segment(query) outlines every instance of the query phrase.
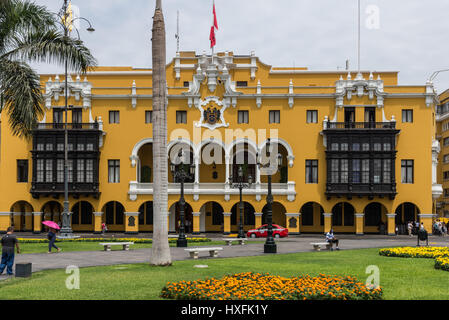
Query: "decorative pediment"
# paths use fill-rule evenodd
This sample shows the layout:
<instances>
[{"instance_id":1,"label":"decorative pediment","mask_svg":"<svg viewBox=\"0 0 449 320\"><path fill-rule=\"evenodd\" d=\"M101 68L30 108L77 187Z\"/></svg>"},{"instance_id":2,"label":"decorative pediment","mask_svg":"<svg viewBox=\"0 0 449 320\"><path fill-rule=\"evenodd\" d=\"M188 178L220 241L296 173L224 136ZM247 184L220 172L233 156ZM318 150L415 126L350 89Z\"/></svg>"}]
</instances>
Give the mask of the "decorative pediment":
<instances>
[{"instance_id":1,"label":"decorative pediment","mask_svg":"<svg viewBox=\"0 0 449 320\"><path fill-rule=\"evenodd\" d=\"M92 86L90 82L88 82L86 77L82 83L79 75L76 77L76 81L73 81L70 74L67 79L68 83L68 92L67 96L69 97L73 96L77 102L78 101L83 100L83 107L87 108L91 106L92 91ZM53 82L51 78L46 82L46 93L44 94L45 104L48 109L50 109L52 105L52 99L59 102L60 96L65 97L65 81L60 81L58 74Z\"/></svg>"},{"instance_id":2,"label":"decorative pediment","mask_svg":"<svg viewBox=\"0 0 449 320\"><path fill-rule=\"evenodd\" d=\"M356 96L360 98L364 96L368 96L370 100L377 99L377 107L384 107L384 100L387 94L384 91L384 83L379 74L378 80L374 80L373 74L371 73L368 80L364 79L363 75L359 72L356 77L353 81L350 72L346 80L344 80L342 76L336 83L336 107L343 107L345 97L348 101L352 100L352 96Z\"/></svg>"}]
</instances>

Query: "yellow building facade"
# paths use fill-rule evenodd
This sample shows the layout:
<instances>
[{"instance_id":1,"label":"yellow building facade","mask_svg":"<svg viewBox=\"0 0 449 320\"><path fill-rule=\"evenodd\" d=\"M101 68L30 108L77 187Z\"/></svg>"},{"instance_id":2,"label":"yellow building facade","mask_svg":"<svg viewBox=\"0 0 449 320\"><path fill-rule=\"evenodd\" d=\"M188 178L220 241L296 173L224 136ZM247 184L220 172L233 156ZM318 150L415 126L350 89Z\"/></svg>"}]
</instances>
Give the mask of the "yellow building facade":
<instances>
[{"instance_id":1,"label":"yellow building facade","mask_svg":"<svg viewBox=\"0 0 449 320\"><path fill-rule=\"evenodd\" d=\"M273 222L289 229L290 234L327 232L332 226L335 232L359 234L374 233L393 234L408 221L422 221L429 231L435 211L435 200L441 194L437 179L438 141L436 137L435 92L431 83L420 86L399 85L397 72L312 71L305 68L279 68L265 64L255 54L239 55L228 52L211 55L181 52L167 66L167 99L168 162L177 164L178 148L184 149L184 160L194 165L195 173L185 185L187 231L194 234L209 232L229 234L237 232L240 219L238 190L231 188L230 178L236 181L240 166L246 181L251 176L251 187L243 190L244 211L243 218L245 231L262 225L266 219L267 175L256 163L265 160L267 140L281 160L280 168L272 175L273 205ZM103 221L111 232L152 232L153 165L152 160L152 70L127 67L99 67L83 76L71 75L68 80L69 194L72 227L75 232L100 232ZM17 231L42 232L42 219L60 221L63 203L64 133L64 77L60 75L41 75L45 114L29 141L12 136L5 113L1 119L0 188L0 232L12 224ZM167 222L171 233L178 231L180 185L169 172L169 213Z\"/></svg>"},{"instance_id":2,"label":"yellow building facade","mask_svg":"<svg viewBox=\"0 0 449 320\"><path fill-rule=\"evenodd\" d=\"M437 109L436 120L437 138L441 148L438 159L438 183L442 185L443 192L436 202L438 217L443 218L449 218L449 90L447 90L439 96L439 104Z\"/></svg>"}]
</instances>

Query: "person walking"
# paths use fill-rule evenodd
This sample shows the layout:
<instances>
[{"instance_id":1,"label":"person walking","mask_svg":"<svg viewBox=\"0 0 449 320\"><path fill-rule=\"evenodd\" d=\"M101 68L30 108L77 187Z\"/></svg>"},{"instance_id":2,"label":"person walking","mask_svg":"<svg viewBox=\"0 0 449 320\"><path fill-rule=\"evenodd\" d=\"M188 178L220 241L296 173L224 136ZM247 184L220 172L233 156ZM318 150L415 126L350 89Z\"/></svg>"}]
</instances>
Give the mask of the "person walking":
<instances>
[{"instance_id":1,"label":"person walking","mask_svg":"<svg viewBox=\"0 0 449 320\"><path fill-rule=\"evenodd\" d=\"M16 246L18 255L20 251L19 245L17 237L13 234L14 232L13 227L8 227L6 235L2 237L1 241L2 247L2 257L0 267L0 275L2 274L5 268L7 268L7 275L13 275L13 266L14 262L15 254L14 246Z\"/></svg>"},{"instance_id":2,"label":"person walking","mask_svg":"<svg viewBox=\"0 0 449 320\"><path fill-rule=\"evenodd\" d=\"M56 248L59 253L62 250L55 245L56 237L56 230L52 228L50 228L47 236L49 241L49 249L48 253L50 254L52 250L52 248Z\"/></svg>"},{"instance_id":3,"label":"person walking","mask_svg":"<svg viewBox=\"0 0 449 320\"><path fill-rule=\"evenodd\" d=\"M102 235L104 235L107 230L107 227L105 223L103 222L101 225L102 233L101 231Z\"/></svg>"},{"instance_id":4,"label":"person walking","mask_svg":"<svg viewBox=\"0 0 449 320\"><path fill-rule=\"evenodd\" d=\"M412 237L412 233L413 225L411 221L409 221L408 224L408 233L410 237Z\"/></svg>"}]
</instances>

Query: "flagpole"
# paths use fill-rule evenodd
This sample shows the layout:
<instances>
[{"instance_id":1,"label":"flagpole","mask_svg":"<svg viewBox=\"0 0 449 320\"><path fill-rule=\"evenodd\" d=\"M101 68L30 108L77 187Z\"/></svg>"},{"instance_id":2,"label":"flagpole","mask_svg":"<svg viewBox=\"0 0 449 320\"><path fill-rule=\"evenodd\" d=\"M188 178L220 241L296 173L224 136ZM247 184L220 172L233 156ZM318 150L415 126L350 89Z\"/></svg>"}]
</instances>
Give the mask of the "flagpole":
<instances>
[{"instance_id":1,"label":"flagpole","mask_svg":"<svg viewBox=\"0 0 449 320\"><path fill-rule=\"evenodd\" d=\"M214 46L212 46L212 66L214 63ZM212 27L215 28L215 19L213 15L213 18ZM213 8L215 8L215 1L213 0Z\"/></svg>"}]
</instances>

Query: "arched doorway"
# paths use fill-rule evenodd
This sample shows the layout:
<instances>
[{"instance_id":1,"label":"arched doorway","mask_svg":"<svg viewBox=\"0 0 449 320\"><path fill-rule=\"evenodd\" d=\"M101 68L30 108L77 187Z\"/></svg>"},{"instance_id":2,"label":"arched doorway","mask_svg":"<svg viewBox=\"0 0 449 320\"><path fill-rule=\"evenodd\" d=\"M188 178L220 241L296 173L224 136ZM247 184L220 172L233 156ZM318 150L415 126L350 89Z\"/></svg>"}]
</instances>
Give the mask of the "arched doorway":
<instances>
[{"instance_id":1,"label":"arched doorway","mask_svg":"<svg viewBox=\"0 0 449 320\"><path fill-rule=\"evenodd\" d=\"M63 211L63 207L59 202L53 201L52 201L45 203L41 210L42 214L43 214L42 219L42 221L53 221L59 224L60 225L62 225L62 217L61 215ZM42 224L41 229L43 232L45 228Z\"/></svg>"},{"instance_id":2,"label":"arched doorway","mask_svg":"<svg viewBox=\"0 0 449 320\"><path fill-rule=\"evenodd\" d=\"M223 147L219 144L215 142L211 142L203 145L200 151L200 159L201 163L200 168L200 174L199 174L201 183L221 183L226 182L226 168L225 151Z\"/></svg>"},{"instance_id":3,"label":"arched doorway","mask_svg":"<svg viewBox=\"0 0 449 320\"><path fill-rule=\"evenodd\" d=\"M112 201L105 204L102 211L105 213L105 224L107 225L108 231L125 232L125 221L124 216L125 208L120 202Z\"/></svg>"},{"instance_id":4,"label":"arched doorway","mask_svg":"<svg viewBox=\"0 0 449 320\"><path fill-rule=\"evenodd\" d=\"M324 210L322 206L318 203L314 202L308 202L302 206L301 211L300 209L301 215L301 221L300 228L301 232L310 233L322 233L324 226L324 215L323 217Z\"/></svg>"},{"instance_id":5,"label":"arched doorway","mask_svg":"<svg viewBox=\"0 0 449 320\"><path fill-rule=\"evenodd\" d=\"M420 211L418 207L414 204L409 202L406 202L401 204L397 207L395 211L396 215L395 220L396 226L398 229L398 234L404 235L408 233L407 229L407 225L408 221L419 222L419 217Z\"/></svg>"},{"instance_id":6,"label":"arched doorway","mask_svg":"<svg viewBox=\"0 0 449 320\"><path fill-rule=\"evenodd\" d=\"M153 203L152 201L148 201L141 205L138 211L139 211L139 231L144 231L148 232L153 231Z\"/></svg>"},{"instance_id":7,"label":"arched doorway","mask_svg":"<svg viewBox=\"0 0 449 320\"><path fill-rule=\"evenodd\" d=\"M286 218L286 210L284 206L281 203L277 202L273 202L272 207L272 223L278 225L282 227L286 227L287 223ZM267 222L267 205L265 205L262 211L262 224L266 224Z\"/></svg>"},{"instance_id":8,"label":"arched doorway","mask_svg":"<svg viewBox=\"0 0 449 320\"><path fill-rule=\"evenodd\" d=\"M281 164L280 168L278 168L277 172L272 175L272 183L288 183L288 152L286 148L281 144L272 142L271 144L274 148L271 151L275 157L271 161L277 161L277 158L280 154L281 158ZM268 183L268 175L261 175L261 183ZM261 155L266 155L266 146L265 144L261 151Z\"/></svg>"},{"instance_id":9,"label":"arched doorway","mask_svg":"<svg viewBox=\"0 0 449 320\"><path fill-rule=\"evenodd\" d=\"M200 219L200 232L206 231L207 232L224 232L224 218L223 214L224 210L222 206L217 202L212 201L206 203L202 206L200 210L201 214Z\"/></svg>"},{"instance_id":10,"label":"arched doorway","mask_svg":"<svg viewBox=\"0 0 449 320\"><path fill-rule=\"evenodd\" d=\"M243 201L243 227L244 231L246 231L259 226L255 226L255 210L253 206L248 202ZM232 207L231 212L231 231L236 233L239 229L240 221L240 203L238 202Z\"/></svg>"},{"instance_id":11,"label":"arched doorway","mask_svg":"<svg viewBox=\"0 0 449 320\"><path fill-rule=\"evenodd\" d=\"M15 231L33 231L33 217L32 215L33 209L32 205L25 201L19 201L12 205L10 210L11 214L11 226L13 226Z\"/></svg>"},{"instance_id":12,"label":"arched doorway","mask_svg":"<svg viewBox=\"0 0 449 320\"><path fill-rule=\"evenodd\" d=\"M184 219L185 233L192 233L193 231L193 210L191 206L186 201L184 208ZM171 207L170 210L171 214L174 214L174 229L170 228L172 232L173 229L175 233L179 233L180 223L181 222L180 217L180 211L179 202L175 202Z\"/></svg>"},{"instance_id":13,"label":"arched doorway","mask_svg":"<svg viewBox=\"0 0 449 320\"><path fill-rule=\"evenodd\" d=\"M364 232L368 233L372 233L387 234L387 210L383 204L376 202L368 204L365 208L364 212L365 228Z\"/></svg>"},{"instance_id":14,"label":"arched doorway","mask_svg":"<svg viewBox=\"0 0 449 320\"><path fill-rule=\"evenodd\" d=\"M239 181L239 170L241 166L243 173L243 181L248 182L250 175L253 182L257 180L257 175L256 168L257 158L256 160L257 151L247 143L237 143L232 149L232 156L231 169L230 173L232 177L232 181L236 183Z\"/></svg>"},{"instance_id":15,"label":"arched doorway","mask_svg":"<svg viewBox=\"0 0 449 320\"><path fill-rule=\"evenodd\" d=\"M89 232L94 230L93 220L93 206L89 202L85 201L81 201L77 203L72 207L72 227L73 231L85 231Z\"/></svg>"},{"instance_id":16,"label":"arched doorway","mask_svg":"<svg viewBox=\"0 0 449 320\"><path fill-rule=\"evenodd\" d=\"M354 221L355 211L354 207L349 203L345 202L341 202L336 204L332 209L332 227L335 232L355 233L355 225Z\"/></svg>"},{"instance_id":17,"label":"arched doorway","mask_svg":"<svg viewBox=\"0 0 449 320\"><path fill-rule=\"evenodd\" d=\"M153 183L153 174L152 170L153 166L153 143L147 143L140 147L138 154L138 178L140 183Z\"/></svg>"}]
</instances>

